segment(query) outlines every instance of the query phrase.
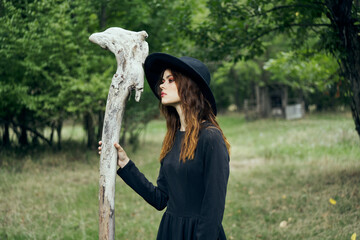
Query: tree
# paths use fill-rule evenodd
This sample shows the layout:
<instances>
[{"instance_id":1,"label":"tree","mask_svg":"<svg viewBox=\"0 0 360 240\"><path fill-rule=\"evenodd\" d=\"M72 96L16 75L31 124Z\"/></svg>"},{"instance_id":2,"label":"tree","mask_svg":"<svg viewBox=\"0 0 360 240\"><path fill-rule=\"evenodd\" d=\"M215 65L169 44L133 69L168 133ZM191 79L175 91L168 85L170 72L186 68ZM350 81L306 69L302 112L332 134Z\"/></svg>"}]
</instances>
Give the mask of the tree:
<instances>
[{"instance_id":1,"label":"tree","mask_svg":"<svg viewBox=\"0 0 360 240\"><path fill-rule=\"evenodd\" d=\"M110 27L115 26L135 31L146 30L149 35L148 41L151 52L163 51L172 52L185 52L187 48L187 38L178 35L178 30L172 26L180 22L184 26L189 19L191 9L188 1L162 0L151 1L139 0L132 1L122 0L92 0L88 1L70 0L61 1L55 0L22 0L16 1L0 0L0 67L0 127L2 135L2 143L6 145L10 143L10 128L16 133L20 145L26 145L31 137L34 143L38 138L52 145L54 133L58 133L58 147L60 147L62 125L65 120L71 118L77 118L82 120L87 133L87 147L95 147L97 140L101 138L102 124L108 87L116 66L114 57L93 46L88 39L91 33L98 32ZM131 137L131 142L135 142L139 132L135 126L144 127L150 120L147 116L155 117L153 106L156 106L156 100L153 96L148 99L152 104L143 100L138 104L129 104L125 118L129 117L127 131ZM51 128L50 137L43 134L45 128ZM146 86L144 96L151 95L151 90Z\"/></svg>"},{"instance_id":2,"label":"tree","mask_svg":"<svg viewBox=\"0 0 360 240\"><path fill-rule=\"evenodd\" d=\"M179 35L180 33L179 29L190 21L191 6L189 1L165 0L148 1L144 0L127 1L109 0L103 0L101 1L92 1L94 5L101 9L95 17L100 20L100 29L103 30L110 27L121 27L129 30L136 31L145 30L149 36L146 40L149 44L150 52L160 52L164 51L175 54L184 54L194 44L189 44L188 38ZM139 104L131 99L127 104L122 127L121 143L126 144L126 136L129 137L128 141L136 149L138 145L140 132L146 128L148 122L158 116L158 101L154 96L149 86L145 83L145 87ZM110 65L115 62L112 55L110 59L106 57L106 62ZM116 71L112 66L112 70L108 71L112 73ZM108 81L112 78L109 74ZM105 61L104 57L101 61ZM174 28L175 25L179 27ZM102 71L98 70L98 73Z\"/></svg>"},{"instance_id":3,"label":"tree","mask_svg":"<svg viewBox=\"0 0 360 240\"><path fill-rule=\"evenodd\" d=\"M222 66L217 69L213 75L213 79L215 87L213 88L215 97L217 100L217 105L220 110L225 109L232 103L236 104L237 109L242 109L244 100L252 98L253 96L254 84L260 84L259 82L262 69L260 68L259 64L252 60L248 61L228 62L224 62Z\"/></svg>"},{"instance_id":4,"label":"tree","mask_svg":"<svg viewBox=\"0 0 360 240\"><path fill-rule=\"evenodd\" d=\"M333 55L337 60L348 87L350 99L350 104L357 133L360 135L360 68L359 1L343 0L345 1L333 0L316 1L312 0L287 0L277 1L253 0L241 1L229 0L225 1L209 0L207 6L210 12L207 20L200 26L188 32L198 37L197 44L207 47L206 55L212 59L232 59L236 61L243 58L248 59L263 53L265 48L264 39L280 34L284 34L292 39L292 46L295 50L301 47L314 51L325 51Z\"/></svg>"},{"instance_id":5,"label":"tree","mask_svg":"<svg viewBox=\"0 0 360 240\"><path fill-rule=\"evenodd\" d=\"M16 134L21 145L27 144L29 134L33 136L33 141L39 138L51 144L54 130L58 133L58 145L60 149L62 125L64 120L72 116L90 114L98 109L100 99L105 100L107 93L103 94L101 81L102 77L94 78L96 71L106 70L108 66L99 64L100 49L94 49L87 39L94 27L94 23L91 13L96 11L89 3L78 1L62 1L51 0L47 1L29 1L13 3L9 1L2 1L0 24L0 56L3 60L0 65L1 82L0 89L1 95L0 112L0 120L5 129L2 142L7 143L9 139L7 132L10 125ZM51 137L46 137L42 134L44 127L50 127L52 131ZM111 74L108 70L110 80Z\"/></svg>"},{"instance_id":6,"label":"tree","mask_svg":"<svg viewBox=\"0 0 360 240\"><path fill-rule=\"evenodd\" d=\"M318 53L305 57L294 52L279 52L276 58L270 58L263 67L271 73L270 81L279 83L301 92L305 99L306 107L310 104L316 104L318 110L327 109L334 109L336 103L343 104L340 97L341 84L343 79L340 79L339 71L339 67L336 61L332 56Z\"/></svg>"},{"instance_id":7,"label":"tree","mask_svg":"<svg viewBox=\"0 0 360 240\"><path fill-rule=\"evenodd\" d=\"M293 88L302 90L304 92L325 91L328 86L339 81L338 66L334 58L323 54L316 54L310 57L305 58L298 56L293 52L280 52L276 58L270 59L265 63L264 68L272 73L271 76L271 80L288 86Z\"/></svg>"}]
</instances>

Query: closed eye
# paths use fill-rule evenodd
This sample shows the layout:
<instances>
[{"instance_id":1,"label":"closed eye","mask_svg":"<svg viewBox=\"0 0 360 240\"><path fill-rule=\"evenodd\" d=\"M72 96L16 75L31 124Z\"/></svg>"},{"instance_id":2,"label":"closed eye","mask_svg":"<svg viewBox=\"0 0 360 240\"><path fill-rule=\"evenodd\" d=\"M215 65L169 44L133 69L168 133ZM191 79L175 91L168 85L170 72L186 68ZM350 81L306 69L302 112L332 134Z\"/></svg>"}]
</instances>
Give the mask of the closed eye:
<instances>
[{"instance_id":1,"label":"closed eye","mask_svg":"<svg viewBox=\"0 0 360 240\"><path fill-rule=\"evenodd\" d=\"M170 83L175 82L174 77L173 79L173 75L172 77L171 75L167 77L168 82ZM162 79L161 82L161 83L165 83L166 79Z\"/></svg>"}]
</instances>

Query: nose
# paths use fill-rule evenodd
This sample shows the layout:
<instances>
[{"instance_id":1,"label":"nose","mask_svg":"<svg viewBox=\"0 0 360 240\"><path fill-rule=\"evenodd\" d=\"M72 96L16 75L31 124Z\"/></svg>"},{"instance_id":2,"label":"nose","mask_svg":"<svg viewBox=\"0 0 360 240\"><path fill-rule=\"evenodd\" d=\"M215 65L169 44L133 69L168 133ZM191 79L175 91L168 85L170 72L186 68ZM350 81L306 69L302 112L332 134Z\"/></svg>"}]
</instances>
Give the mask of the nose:
<instances>
[{"instance_id":1,"label":"nose","mask_svg":"<svg viewBox=\"0 0 360 240\"><path fill-rule=\"evenodd\" d=\"M164 83L165 82L161 83L159 87L161 88L159 89L164 89Z\"/></svg>"}]
</instances>

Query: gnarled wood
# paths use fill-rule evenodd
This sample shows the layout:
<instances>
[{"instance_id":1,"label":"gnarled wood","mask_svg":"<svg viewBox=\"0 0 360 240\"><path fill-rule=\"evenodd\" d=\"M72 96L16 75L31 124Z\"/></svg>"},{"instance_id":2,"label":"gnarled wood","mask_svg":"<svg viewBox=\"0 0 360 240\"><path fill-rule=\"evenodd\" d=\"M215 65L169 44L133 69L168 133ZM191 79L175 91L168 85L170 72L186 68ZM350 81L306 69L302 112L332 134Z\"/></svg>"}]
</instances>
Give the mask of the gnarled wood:
<instances>
[{"instance_id":1,"label":"gnarled wood","mask_svg":"<svg viewBox=\"0 0 360 240\"><path fill-rule=\"evenodd\" d=\"M115 237L115 217L114 213L115 179L116 175L117 155L116 150L112 144L119 141L121 125L126 102L132 89L136 91L135 98L139 102L144 83L144 74L142 66L148 54L148 45L145 39L148 35L145 31L138 32L134 32L119 28L110 28L102 32L92 34L89 38L90 41L99 45L103 48L111 51L115 55L117 63L117 69L112 79L107 100L103 129L102 140L102 152L100 157L99 206L99 239L109 239L113 240Z\"/></svg>"}]
</instances>

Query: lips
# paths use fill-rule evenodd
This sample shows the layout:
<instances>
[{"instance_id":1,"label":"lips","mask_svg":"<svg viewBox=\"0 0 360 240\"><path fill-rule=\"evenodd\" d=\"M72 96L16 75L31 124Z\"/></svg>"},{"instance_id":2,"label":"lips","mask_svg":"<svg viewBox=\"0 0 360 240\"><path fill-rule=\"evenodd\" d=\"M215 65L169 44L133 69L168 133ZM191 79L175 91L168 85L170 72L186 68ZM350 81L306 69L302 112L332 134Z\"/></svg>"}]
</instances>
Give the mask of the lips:
<instances>
[{"instance_id":1,"label":"lips","mask_svg":"<svg viewBox=\"0 0 360 240\"><path fill-rule=\"evenodd\" d=\"M167 94L163 92L161 93L161 97L165 96Z\"/></svg>"}]
</instances>

